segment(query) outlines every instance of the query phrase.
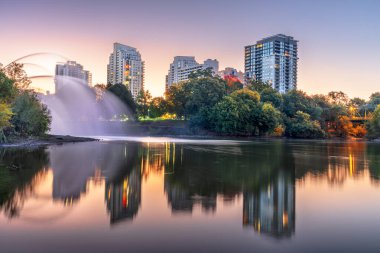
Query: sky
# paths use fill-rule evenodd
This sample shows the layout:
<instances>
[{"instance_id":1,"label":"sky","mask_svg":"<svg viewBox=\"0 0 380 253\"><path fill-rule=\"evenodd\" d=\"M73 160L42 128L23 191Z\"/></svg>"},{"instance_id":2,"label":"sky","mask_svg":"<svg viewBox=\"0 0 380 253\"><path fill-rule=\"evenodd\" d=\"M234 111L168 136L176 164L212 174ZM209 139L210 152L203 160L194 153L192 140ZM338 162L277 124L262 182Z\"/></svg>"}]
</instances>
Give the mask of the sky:
<instances>
[{"instance_id":1,"label":"sky","mask_svg":"<svg viewBox=\"0 0 380 253\"><path fill-rule=\"evenodd\" d=\"M93 83L106 83L106 67L115 42L135 47L139 50L145 63L145 87L155 96L160 96L164 91L166 74L174 56L181 55L195 56L200 63L209 58L219 60L220 68L231 67L244 71L244 46L253 44L262 38L280 33L292 36L299 42L298 88L312 94L320 93L325 94L332 90L342 90L351 97L368 98L371 93L379 91L380 55L380 1L376 0L226 0L133 0L0 0L0 63L6 64L22 56L39 52L50 52L62 55L81 64L93 73Z\"/></svg>"}]
</instances>

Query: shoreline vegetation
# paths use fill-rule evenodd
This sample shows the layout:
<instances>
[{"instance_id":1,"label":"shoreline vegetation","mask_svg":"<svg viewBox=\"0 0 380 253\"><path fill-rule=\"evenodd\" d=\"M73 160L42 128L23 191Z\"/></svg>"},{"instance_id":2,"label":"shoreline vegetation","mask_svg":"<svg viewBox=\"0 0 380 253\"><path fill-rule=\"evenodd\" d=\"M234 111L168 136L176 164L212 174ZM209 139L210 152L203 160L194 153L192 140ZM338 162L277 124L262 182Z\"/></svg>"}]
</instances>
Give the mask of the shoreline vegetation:
<instances>
[{"instance_id":1,"label":"shoreline vegetation","mask_svg":"<svg viewBox=\"0 0 380 253\"><path fill-rule=\"evenodd\" d=\"M193 72L187 81L170 86L163 97L152 98L149 92L142 90L135 100L127 86L122 84L108 85L98 84L93 87L86 87L94 93L94 102L101 102L106 90L119 98L129 109L128 114L114 115L109 119L90 119L106 126L108 133L98 133L99 135L187 137L199 138L268 139L320 139L365 140L378 139L380 135L380 92L373 93L367 101L360 98L350 99L343 91L331 92L326 95L309 95L299 90L293 90L281 94L269 84L254 80L244 85L235 77L214 77L210 69ZM80 137L47 135L50 129L51 117L49 109L39 100L36 92L28 88L31 82L26 75L22 64L12 63L0 70L0 142L1 146L58 144L67 142L88 141L96 139L84 139ZM86 136L86 133L76 133L77 136Z\"/></svg>"}]
</instances>

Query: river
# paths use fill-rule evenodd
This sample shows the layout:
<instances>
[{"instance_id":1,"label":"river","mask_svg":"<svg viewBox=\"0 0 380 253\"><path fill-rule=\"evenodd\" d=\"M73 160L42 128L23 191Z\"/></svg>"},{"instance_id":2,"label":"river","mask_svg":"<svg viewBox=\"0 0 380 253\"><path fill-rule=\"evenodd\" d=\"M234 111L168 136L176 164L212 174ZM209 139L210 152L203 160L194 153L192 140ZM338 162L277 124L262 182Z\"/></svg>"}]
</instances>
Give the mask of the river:
<instances>
[{"instance_id":1,"label":"river","mask_svg":"<svg viewBox=\"0 0 380 253\"><path fill-rule=\"evenodd\" d=\"M42 148L24 149L16 148L0 149L0 252L220 252L380 252L380 144L360 142L290 141L281 140L259 141L220 140L190 140L163 138L125 138L103 137L101 141L58 145Z\"/></svg>"}]
</instances>

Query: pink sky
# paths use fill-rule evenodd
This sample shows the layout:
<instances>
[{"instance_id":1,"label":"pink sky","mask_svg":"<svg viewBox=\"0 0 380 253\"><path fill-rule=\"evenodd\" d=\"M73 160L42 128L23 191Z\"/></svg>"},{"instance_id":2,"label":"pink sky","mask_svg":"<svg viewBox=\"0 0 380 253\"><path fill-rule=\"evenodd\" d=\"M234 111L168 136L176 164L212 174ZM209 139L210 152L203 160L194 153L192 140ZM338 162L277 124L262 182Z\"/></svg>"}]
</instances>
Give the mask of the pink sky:
<instances>
[{"instance_id":1,"label":"pink sky","mask_svg":"<svg viewBox=\"0 0 380 253\"><path fill-rule=\"evenodd\" d=\"M240 1L232 2L211 0L206 2L200 1L181 2L165 0L161 1L84 1L39 1L5 0L0 3L1 38L0 43L0 62L6 64L15 59L28 54L38 52L55 52L80 63L93 74L93 83L106 83L106 67L113 43L118 42L138 48L146 64L146 86L156 97L164 92L165 79L170 63L175 55L194 55L199 63L208 58L218 59L221 68L232 67L243 70L244 56L243 51L245 45L253 44L261 38L275 34L282 33L293 36L299 41L299 51L298 88L310 93L326 93L332 90L342 90L352 97L357 96L365 98L380 88L378 75L380 48L377 44L380 39L378 28L380 20L375 10L380 4L376 1L335 1L305 1L289 0L286 5L283 1Z\"/></svg>"}]
</instances>

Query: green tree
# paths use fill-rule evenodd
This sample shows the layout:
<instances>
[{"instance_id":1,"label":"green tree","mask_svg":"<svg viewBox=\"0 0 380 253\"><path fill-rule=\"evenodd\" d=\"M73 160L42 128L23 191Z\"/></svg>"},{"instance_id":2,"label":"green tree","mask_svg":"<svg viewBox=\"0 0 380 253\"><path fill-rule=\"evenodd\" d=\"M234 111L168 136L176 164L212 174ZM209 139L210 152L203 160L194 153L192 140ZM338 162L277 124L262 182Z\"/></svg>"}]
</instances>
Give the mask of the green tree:
<instances>
[{"instance_id":1,"label":"green tree","mask_svg":"<svg viewBox=\"0 0 380 253\"><path fill-rule=\"evenodd\" d=\"M239 134L240 128L244 122L241 122L241 109L238 102L233 98L228 96L225 97L213 108L211 117L213 122L213 130L219 133L228 134Z\"/></svg>"},{"instance_id":2,"label":"green tree","mask_svg":"<svg viewBox=\"0 0 380 253\"><path fill-rule=\"evenodd\" d=\"M251 90L256 91L259 93L266 89L271 88L273 89L271 84L258 80L252 79L248 85L247 85Z\"/></svg>"},{"instance_id":3,"label":"green tree","mask_svg":"<svg viewBox=\"0 0 380 253\"><path fill-rule=\"evenodd\" d=\"M379 138L380 136L380 105L378 105L374 112L372 116L372 119L367 123L368 134L370 138Z\"/></svg>"},{"instance_id":4,"label":"green tree","mask_svg":"<svg viewBox=\"0 0 380 253\"><path fill-rule=\"evenodd\" d=\"M31 80L27 77L26 73L23 68L23 64L13 62L8 65L1 70L9 77L7 78L11 79L14 83L14 87L19 90L24 90L28 88L31 82Z\"/></svg>"},{"instance_id":5,"label":"green tree","mask_svg":"<svg viewBox=\"0 0 380 253\"><path fill-rule=\"evenodd\" d=\"M191 79L186 85L188 85L190 89L190 95L185 107L186 109L186 114L191 116L197 114L201 108L210 109L223 98L226 94L226 82L220 78L204 77L196 79Z\"/></svg>"},{"instance_id":6,"label":"green tree","mask_svg":"<svg viewBox=\"0 0 380 253\"><path fill-rule=\"evenodd\" d=\"M12 110L14 114L11 120L11 124L13 125L15 132L23 136L39 136L45 134L50 128L51 118L50 113L48 109L45 105L41 104L37 97L35 93L26 91L20 93L16 98L12 106Z\"/></svg>"},{"instance_id":7,"label":"green tree","mask_svg":"<svg viewBox=\"0 0 380 253\"><path fill-rule=\"evenodd\" d=\"M176 114L177 118L179 119L187 116L186 113L186 105L190 97L191 93L190 85L189 84L185 82L180 82L182 83L175 84L170 86L166 93L166 99L168 107L168 112Z\"/></svg>"},{"instance_id":8,"label":"green tree","mask_svg":"<svg viewBox=\"0 0 380 253\"><path fill-rule=\"evenodd\" d=\"M217 132L225 134L244 135L264 135L274 130L279 124L281 120L281 114L271 103L260 103L260 96L258 92L247 89L243 89L234 92L230 95L223 98L212 110L210 116L210 121L213 122L213 129Z\"/></svg>"},{"instance_id":9,"label":"green tree","mask_svg":"<svg viewBox=\"0 0 380 253\"><path fill-rule=\"evenodd\" d=\"M149 110L152 97L149 91L147 89L146 91L142 90L141 90L136 98L137 111L137 115L140 117L141 117L145 118L149 116Z\"/></svg>"},{"instance_id":10,"label":"green tree","mask_svg":"<svg viewBox=\"0 0 380 253\"><path fill-rule=\"evenodd\" d=\"M287 119L286 122L286 129L285 133L288 137L299 138L323 138L326 136L325 133L321 128L319 122L315 121L312 120L309 114L305 113L301 111L297 111L294 117L295 118Z\"/></svg>"},{"instance_id":11,"label":"green tree","mask_svg":"<svg viewBox=\"0 0 380 253\"><path fill-rule=\"evenodd\" d=\"M314 102L313 98L308 96L305 92L298 90L292 90L287 93L283 95L284 102L283 103L283 112L286 116L291 118L295 116L296 115L298 111L304 112L310 115L312 119L317 120L319 120L322 112L322 109Z\"/></svg>"},{"instance_id":12,"label":"green tree","mask_svg":"<svg viewBox=\"0 0 380 253\"><path fill-rule=\"evenodd\" d=\"M121 84L117 84L113 85L109 85L107 86L107 90L113 94L121 100L127 107L130 111L126 113L133 118L131 119L135 119L136 115L136 105L134 101L131 93L125 85Z\"/></svg>"},{"instance_id":13,"label":"green tree","mask_svg":"<svg viewBox=\"0 0 380 253\"><path fill-rule=\"evenodd\" d=\"M0 143L6 141L6 137L4 133L4 129L5 127L9 127L11 124L10 125L10 120L13 114L11 109L10 105L2 102L0 102Z\"/></svg>"},{"instance_id":14,"label":"green tree","mask_svg":"<svg viewBox=\"0 0 380 253\"><path fill-rule=\"evenodd\" d=\"M370 98L367 104L364 106L365 108L364 110L368 112L372 112L375 111L375 110L380 103L380 92L376 92L372 94L371 94Z\"/></svg>"},{"instance_id":15,"label":"green tree","mask_svg":"<svg viewBox=\"0 0 380 253\"><path fill-rule=\"evenodd\" d=\"M265 103L262 105L261 112L261 116L258 123L259 134L261 135L265 135L266 133L270 133L274 131L276 127L280 125L281 121L281 115L280 111L275 108L271 103Z\"/></svg>"},{"instance_id":16,"label":"green tree","mask_svg":"<svg viewBox=\"0 0 380 253\"><path fill-rule=\"evenodd\" d=\"M0 70L0 101L8 102L9 103L14 100L14 99L17 94L17 89L15 85L14 86L14 81L7 77L5 73Z\"/></svg>"},{"instance_id":17,"label":"green tree","mask_svg":"<svg viewBox=\"0 0 380 253\"><path fill-rule=\"evenodd\" d=\"M168 110L167 101L162 97L157 97L153 98L150 104L149 113L150 111L150 117L155 118L160 117L165 114Z\"/></svg>"},{"instance_id":18,"label":"green tree","mask_svg":"<svg viewBox=\"0 0 380 253\"><path fill-rule=\"evenodd\" d=\"M213 69L210 67L205 69L195 71L189 74L188 78L190 79L205 78L209 78L213 77Z\"/></svg>"},{"instance_id":19,"label":"green tree","mask_svg":"<svg viewBox=\"0 0 380 253\"><path fill-rule=\"evenodd\" d=\"M271 103L274 107L281 109L283 105L283 98L281 94L276 90L271 87L267 87L262 90L260 94L262 103L263 102L267 102Z\"/></svg>"}]
</instances>

